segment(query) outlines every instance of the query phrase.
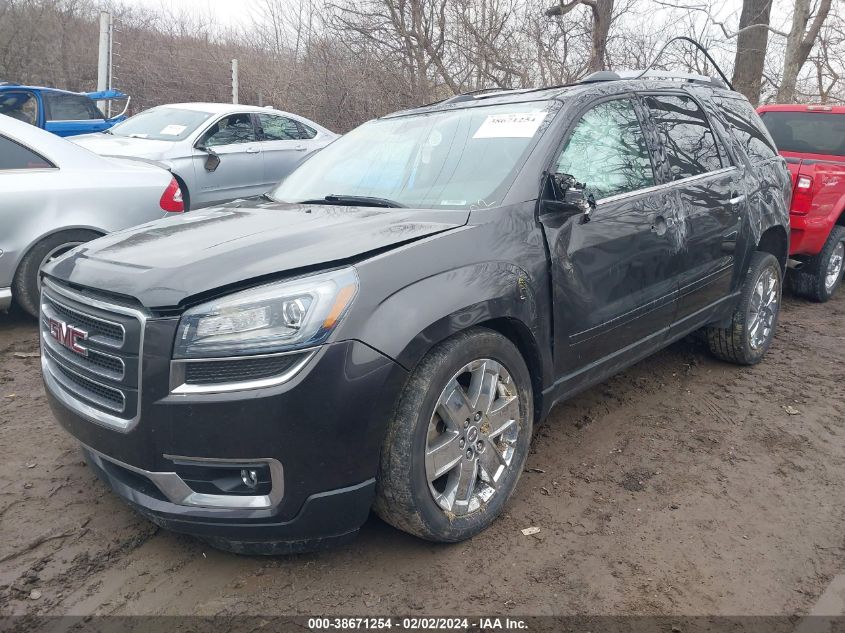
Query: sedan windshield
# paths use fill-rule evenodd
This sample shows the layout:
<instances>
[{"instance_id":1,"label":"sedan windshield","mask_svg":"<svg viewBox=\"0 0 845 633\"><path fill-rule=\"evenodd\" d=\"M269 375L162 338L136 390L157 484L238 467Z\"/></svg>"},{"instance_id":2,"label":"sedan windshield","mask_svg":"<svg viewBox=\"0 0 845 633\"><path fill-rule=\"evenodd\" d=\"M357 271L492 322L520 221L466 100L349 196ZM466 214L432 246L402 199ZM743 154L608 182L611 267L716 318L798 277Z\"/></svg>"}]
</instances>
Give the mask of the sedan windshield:
<instances>
[{"instance_id":1,"label":"sedan windshield","mask_svg":"<svg viewBox=\"0 0 845 633\"><path fill-rule=\"evenodd\" d=\"M362 200L380 206L459 209L477 207L490 207L501 203L502 198L542 132L547 127L560 103L553 100L492 106L473 107L375 120L360 126L319 152L289 175L270 195L274 200L296 203L360 204Z\"/></svg>"},{"instance_id":2,"label":"sedan windshield","mask_svg":"<svg viewBox=\"0 0 845 633\"><path fill-rule=\"evenodd\" d=\"M166 107L157 107L138 114L111 128L109 132L115 135L129 137L157 140L177 141L185 139L191 134L205 121L211 117L211 113L187 109Z\"/></svg>"}]
</instances>

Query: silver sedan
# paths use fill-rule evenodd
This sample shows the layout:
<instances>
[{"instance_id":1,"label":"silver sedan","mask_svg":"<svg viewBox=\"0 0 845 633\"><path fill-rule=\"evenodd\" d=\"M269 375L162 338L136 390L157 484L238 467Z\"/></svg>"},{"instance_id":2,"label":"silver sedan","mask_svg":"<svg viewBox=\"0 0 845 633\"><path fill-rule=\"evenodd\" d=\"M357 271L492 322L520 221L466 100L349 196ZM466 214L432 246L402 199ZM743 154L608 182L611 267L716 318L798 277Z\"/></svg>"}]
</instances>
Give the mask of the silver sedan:
<instances>
[{"instance_id":1,"label":"silver sedan","mask_svg":"<svg viewBox=\"0 0 845 633\"><path fill-rule=\"evenodd\" d=\"M8 309L13 299L30 314L37 315L39 307L39 271L42 265L80 244L106 234L160 218L184 210L177 182L168 171L141 161L104 158L34 126L0 115L0 262L0 310Z\"/></svg>"},{"instance_id":2,"label":"silver sedan","mask_svg":"<svg viewBox=\"0 0 845 633\"><path fill-rule=\"evenodd\" d=\"M187 210L225 202L241 197L258 196L268 191L307 157L336 139L338 135L307 119L282 111L254 106L207 103L183 103L158 106L138 114L102 133L74 136L71 141L102 155L132 157L153 161L169 169L176 177L182 190Z\"/></svg>"}]
</instances>

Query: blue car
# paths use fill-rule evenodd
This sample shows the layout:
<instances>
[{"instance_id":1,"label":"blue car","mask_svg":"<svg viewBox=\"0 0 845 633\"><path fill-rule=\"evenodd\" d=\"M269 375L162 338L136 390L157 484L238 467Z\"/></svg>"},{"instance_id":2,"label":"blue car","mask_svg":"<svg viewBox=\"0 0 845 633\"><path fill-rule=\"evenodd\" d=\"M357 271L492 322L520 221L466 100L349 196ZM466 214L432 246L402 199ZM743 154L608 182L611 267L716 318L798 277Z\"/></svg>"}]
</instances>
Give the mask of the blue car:
<instances>
[{"instance_id":1,"label":"blue car","mask_svg":"<svg viewBox=\"0 0 845 633\"><path fill-rule=\"evenodd\" d=\"M126 119L130 97L116 90L87 93L80 93L51 88L27 86L12 83L0 82L0 113L36 126L63 137L96 132L101 132ZM98 101L125 101L122 110L115 116L107 118L98 106Z\"/></svg>"}]
</instances>

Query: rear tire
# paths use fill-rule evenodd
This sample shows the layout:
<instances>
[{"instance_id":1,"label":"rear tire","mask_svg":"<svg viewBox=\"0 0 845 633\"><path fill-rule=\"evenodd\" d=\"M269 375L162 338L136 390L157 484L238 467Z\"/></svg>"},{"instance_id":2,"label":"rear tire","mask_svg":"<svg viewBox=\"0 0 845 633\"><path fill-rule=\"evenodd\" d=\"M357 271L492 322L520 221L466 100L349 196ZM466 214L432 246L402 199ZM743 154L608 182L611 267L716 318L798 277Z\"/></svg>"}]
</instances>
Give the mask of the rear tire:
<instances>
[{"instance_id":1,"label":"rear tire","mask_svg":"<svg viewBox=\"0 0 845 633\"><path fill-rule=\"evenodd\" d=\"M773 340L778 320L782 289L782 270L779 262L774 256L768 253L757 251L753 255L741 289L740 299L731 318L729 327L723 328L711 326L706 328L708 346L715 356L726 361L743 365L753 365L761 361Z\"/></svg>"},{"instance_id":2,"label":"rear tire","mask_svg":"<svg viewBox=\"0 0 845 633\"><path fill-rule=\"evenodd\" d=\"M97 232L82 229L59 232L43 239L30 248L19 264L14 280L12 289L14 301L25 311L33 317L38 317L40 300L39 273L41 266L78 245L100 237Z\"/></svg>"},{"instance_id":3,"label":"rear tire","mask_svg":"<svg viewBox=\"0 0 845 633\"><path fill-rule=\"evenodd\" d=\"M831 299L843 279L843 258L845 254L845 226L834 226L820 253L806 261L800 269L789 271L789 288L798 295L815 302L824 303Z\"/></svg>"},{"instance_id":4,"label":"rear tire","mask_svg":"<svg viewBox=\"0 0 845 633\"><path fill-rule=\"evenodd\" d=\"M487 329L473 328L444 341L429 352L414 370L399 399L383 445L374 511L384 520L397 528L428 540L440 542L456 542L472 537L487 528L501 512L516 486L528 455L532 433L533 400L530 376L521 354L507 338Z\"/></svg>"}]
</instances>

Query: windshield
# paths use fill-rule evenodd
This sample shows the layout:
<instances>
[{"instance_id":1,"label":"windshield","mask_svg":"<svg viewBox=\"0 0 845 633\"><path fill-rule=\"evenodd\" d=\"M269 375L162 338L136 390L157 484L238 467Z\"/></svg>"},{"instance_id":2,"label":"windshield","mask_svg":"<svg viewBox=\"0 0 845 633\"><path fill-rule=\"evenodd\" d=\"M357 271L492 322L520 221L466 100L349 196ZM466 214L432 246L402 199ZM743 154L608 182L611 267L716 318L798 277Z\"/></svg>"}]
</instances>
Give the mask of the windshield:
<instances>
[{"instance_id":1,"label":"windshield","mask_svg":"<svg viewBox=\"0 0 845 633\"><path fill-rule=\"evenodd\" d=\"M193 133L202 123L211 117L211 113L179 108L157 107L138 114L111 128L109 132L115 135L156 140L167 140L172 141L183 140Z\"/></svg>"},{"instance_id":2,"label":"windshield","mask_svg":"<svg viewBox=\"0 0 845 633\"><path fill-rule=\"evenodd\" d=\"M845 156L845 115L814 112L773 112L763 112L762 118L780 151Z\"/></svg>"},{"instance_id":3,"label":"windshield","mask_svg":"<svg viewBox=\"0 0 845 633\"><path fill-rule=\"evenodd\" d=\"M536 101L495 106L473 107L371 121L357 128L322 150L289 175L269 196L283 202L319 201L329 196L353 196L383 199L401 206L417 208L452 208L489 207L500 203L515 174L561 104L554 101Z\"/></svg>"}]
</instances>

